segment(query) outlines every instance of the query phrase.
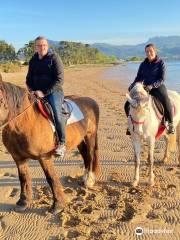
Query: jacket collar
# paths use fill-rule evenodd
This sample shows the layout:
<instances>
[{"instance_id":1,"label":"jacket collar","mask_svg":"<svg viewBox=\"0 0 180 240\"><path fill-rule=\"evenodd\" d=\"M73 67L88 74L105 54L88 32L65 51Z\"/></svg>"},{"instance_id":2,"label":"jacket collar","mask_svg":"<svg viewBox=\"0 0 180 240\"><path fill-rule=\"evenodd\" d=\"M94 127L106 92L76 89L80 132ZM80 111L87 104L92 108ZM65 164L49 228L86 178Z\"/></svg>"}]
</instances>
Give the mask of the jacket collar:
<instances>
[{"instance_id":1,"label":"jacket collar","mask_svg":"<svg viewBox=\"0 0 180 240\"><path fill-rule=\"evenodd\" d=\"M145 58L144 62L149 63L157 63L161 60L160 59L156 54L156 56L154 60L150 62L148 58Z\"/></svg>"},{"instance_id":2,"label":"jacket collar","mask_svg":"<svg viewBox=\"0 0 180 240\"><path fill-rule=\"evenodd\" d=\"M43 57L42 59L46 58L51 56L52 54L53 53L49 52L44 56ZM33 57L34 59L39 60L39 57L37 52L36 52Z\"/></svg>"}]
</instances>

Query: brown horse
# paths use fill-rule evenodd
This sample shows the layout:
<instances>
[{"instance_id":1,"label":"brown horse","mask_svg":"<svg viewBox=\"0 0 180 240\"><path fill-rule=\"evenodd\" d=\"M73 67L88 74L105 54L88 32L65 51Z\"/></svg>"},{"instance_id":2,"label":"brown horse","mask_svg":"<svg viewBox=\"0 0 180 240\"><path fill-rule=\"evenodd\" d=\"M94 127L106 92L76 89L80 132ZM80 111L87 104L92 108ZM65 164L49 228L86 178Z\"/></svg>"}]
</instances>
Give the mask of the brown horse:
<instances>
[{"instance_id":1,"label":"brown horse","mask_svg":"<svg viewBox=\"0 0 180 240\"><path fill-rule=\"evenodd\" d=\"M5 125L2 132L3 143L11 155L17 165L21 189L20 197L17 203L17 208L22 211L26 209L30 202L32 197L32 192L31 179L28 164L28 159L33 159L38 160L44 172L47 181L52 191L53 197L53 204L51 208L52 212L59 212L65 205L65 200L59 178L55 172L53 151L55 144L55 137L49 122L41 114L25 89L8 82L3 82L0 74L0 126ZM99 171L98 150L97 134L99 118L99 108L96 102L92 99L87 97L69 96L69 98L77 104L81 110L84 116L84 119L66 126L66 145L68 152L77 147L84 161L85 169L85 173L84 180L86 185L93 185L96 177Z\"/></svg>"}]
</instances>

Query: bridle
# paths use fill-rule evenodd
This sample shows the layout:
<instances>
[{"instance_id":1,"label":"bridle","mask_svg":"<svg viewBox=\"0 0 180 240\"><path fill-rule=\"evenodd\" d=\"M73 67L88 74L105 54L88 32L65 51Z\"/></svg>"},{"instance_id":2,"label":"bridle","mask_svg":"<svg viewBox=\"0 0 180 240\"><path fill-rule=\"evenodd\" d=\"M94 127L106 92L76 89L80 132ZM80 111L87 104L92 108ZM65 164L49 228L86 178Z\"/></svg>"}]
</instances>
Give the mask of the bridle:
<instances>
[{"instance_id":1,"label":"bridle","mask_svg":"<svg viewBox=\"0 0 180 240\"><path fill-rule=\"evenodd\" d=\"M143 125L145 121L146 120L142 121L137 121L133 119L131 115L129 115L132 123L138 125Z\"/></svg>"},{"instance_id":2,"label":"bridle","mask_svg":"<svg viewBox=\"0 0 180 240\"><path fill-rule=\"evenodd\" d=\"M129 116L132 124L133 126L133 132L135 128L135 125L142 125L143 126L145 122L145 118L143 121L138 121L133 118L131 114ZM134 109L138 108L136 107L131 104L131 107ZM139 102L141 101L137 100L135 101Z\"/></svg>"}]
</instances>

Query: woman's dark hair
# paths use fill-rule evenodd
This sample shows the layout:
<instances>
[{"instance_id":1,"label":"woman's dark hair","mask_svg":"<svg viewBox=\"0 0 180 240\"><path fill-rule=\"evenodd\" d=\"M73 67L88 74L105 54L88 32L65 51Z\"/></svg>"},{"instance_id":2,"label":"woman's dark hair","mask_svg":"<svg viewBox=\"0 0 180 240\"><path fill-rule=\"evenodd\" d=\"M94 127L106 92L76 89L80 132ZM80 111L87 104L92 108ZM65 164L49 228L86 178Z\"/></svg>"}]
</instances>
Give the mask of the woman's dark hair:
<instances>
[{"instance_id":1,"label":"woman's dark hair","mask_svg":"<svg viewBox=\"0 0 180 240\"><path fill-rule=\"evenodd\" d=\"M145 48L146 51L146 48L151 47L152 47L156 50L157 49L155 45L156 44L150 43L146 45Z\"/></svg>"}]
</instances>

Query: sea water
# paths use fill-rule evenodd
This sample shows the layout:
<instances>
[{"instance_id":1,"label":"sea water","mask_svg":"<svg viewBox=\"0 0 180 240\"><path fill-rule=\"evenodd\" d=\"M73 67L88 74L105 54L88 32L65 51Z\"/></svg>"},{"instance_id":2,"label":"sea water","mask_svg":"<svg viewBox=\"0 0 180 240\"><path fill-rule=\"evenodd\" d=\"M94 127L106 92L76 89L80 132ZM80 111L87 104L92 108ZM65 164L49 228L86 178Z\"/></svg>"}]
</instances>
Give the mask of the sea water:
<instances>
[{"instance_id":1,"label":"sea water","mask_svg":"<svg viewBox=\"0 0 180 240\"><path fill-rule=\"evenodd\" d=\"M123 63L119 65L113 67L104 72L104 78L106 79L110 79L117 80L121 82L121 84L127 85L127 86L134 81L135 78L140 64L140 62L129 62L127 63ZM166 85L168 89L175 90L180 93L180 61L164 61L166 66L167 74L165 82L165 86Z\"/></svg>"}]
</instances>

